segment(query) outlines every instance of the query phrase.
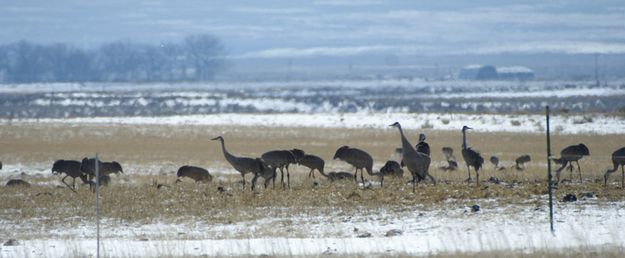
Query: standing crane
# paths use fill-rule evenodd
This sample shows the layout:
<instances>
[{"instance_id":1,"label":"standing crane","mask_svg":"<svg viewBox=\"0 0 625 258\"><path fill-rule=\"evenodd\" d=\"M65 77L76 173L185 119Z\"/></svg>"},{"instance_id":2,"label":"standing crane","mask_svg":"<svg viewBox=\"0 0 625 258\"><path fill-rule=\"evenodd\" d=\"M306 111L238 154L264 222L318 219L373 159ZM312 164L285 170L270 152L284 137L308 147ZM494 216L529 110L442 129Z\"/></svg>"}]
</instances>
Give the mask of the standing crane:
<instances>
[{"instance_id":1,"label":"standing crane","mask_svg":"<svg viewBox=\"0 0 625 258\"><path fill-rule=\"evenodd\" d=\"M581 143L577 145L571 145L565 148L561 152L561 158L552 160L557 164L561 164L561 166L556 172L557 179L557 183L561 182L560 181L560 174L563 169L569 164L570 175L571 181L573 178L573 161L578 165L578 171L580 179L580 184L582 181L581 168L578 161L585 156L590 155L589 150L583 143Z\"/></svg>"},{"instance_id":2,"label":"standing crane","mask_svg":"<svg viewBox=\"0 0 625 258\"><path fill-rule=\"evenodd\" d=\"M421 181L428 177L436 184L435 180L428 172L431 161L429 155L416 151L412 146L405 136L399 122L394 122L396 123L389 125L399 129L402 145L402 161L406 166L412 175L413 191L414 193L416 189L416 184Z\"/></svg>"},{"instance_id":3,"label":"standing crane","mask_svg":"<svg viewBox=\"0 0 625 258\"><path fill-rule=\"evenodd\" d=\"M466 134L466 130L470 130L471 128L465 125L462 129L463 136L462 149L462 155L464 159L467 166L468 176L467 181L470 182L471 178L470 167L473 167L475 169L476 177L476 183L479 187L479 169L483 166L484 160L478 151L473 149L467 145Z\"/></svg>"},{"instance_id":4,"label":"standing crane","mask_svg":"<svg viewBox=\"0 0 625 258\"><path fill-rule=\"evenodd\" d=\"M224 140L222 136L215 137L211 140L219 140L221 144L223 154L225 158L231 165L231 166L241 174L243 181L243 189L245 189L245 174L251 173L255 175L262 172L258 162L256 159L247 157L239 157L235 156L228 152L225 146Z\"/></svg>"}]
</instances>

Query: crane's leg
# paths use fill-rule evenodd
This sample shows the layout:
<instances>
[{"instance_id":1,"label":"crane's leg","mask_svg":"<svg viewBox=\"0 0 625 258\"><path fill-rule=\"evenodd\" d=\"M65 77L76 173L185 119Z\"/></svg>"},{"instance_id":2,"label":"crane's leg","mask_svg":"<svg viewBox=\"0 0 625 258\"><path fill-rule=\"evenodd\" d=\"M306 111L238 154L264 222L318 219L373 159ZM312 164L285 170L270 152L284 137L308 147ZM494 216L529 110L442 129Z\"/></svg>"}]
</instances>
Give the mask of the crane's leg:
<instances>
[{"instance_id":1,"label":"crane's leg","mask_svg":"<svg viewBox=\"0 0 625 258\"><path fill-rule=\"evenodd\" d=\"M288 167L288 163L286 166L287 175L287 179L288 189L290 189L290 173Z\"/></svg>"},{"instance_id":2,"label":"crane's leg","mask_svg":"<svg viewBox=\"0 0 625 258\"><path fill-rule=\"evenodd\" d=\"M284 189L284 175L281 167L278 167L279 171L280 169L281 175L281 182L280 180L282 188Z\"/></svg>"},{"instance_id":3,"label":"crane's leg","mask_svg":"<svg viewBox=\"0 0 625 258\"><path fill-rule=\"evenodd\" d=\"M584 182L582 181L582 177L581 168L577 160L576 163L578 167L578 171L580 179L580 183Z\"/></svg>"},{"instance_id":4,"label":"crane's leg","mask_svg":"<svg viewBox=\"0 0 625 258\"><path fill-rule=\"evenodd\" d=\"M265 179L264 183L265 189L267 189L270 181L273 179L273 175L272 177L266 178Z\"/></svg>"},{"instance_id":5,"label":"crane's leg","mask_svg":"<svg viewBox=\"0 0 625 258\"><path fill-rule=\"evenodd\" d=\"M358 184L357 177L358 168L355 169L354 179L357 184Z\"/></svg>"},{"instance_id":6,"label":"crane's leg","mask_svg":"<svg viewBox=\"0 0 625 258\"><path fill-rule=\"evenodd\" d=\"M476 186L479 187L479 181L480 183L479 178L479 170L477 169L475 169L476 175Z\"/></svg>"},{"instance_id":7,"label":"crane's leg","mask_svg":"<svg viewBox=\"0 0 625 258\"><path fill-rule=\"evenodd\" d=\"M384 175L380 175L381 185L381 187L383 187L384 179Z\"/></svg>"},{"instance_id":8,"label":"crane's leg","mask_svg":"<svg viewBox=\"0 0 625 258\"><path fill-rule=\"evenodd\" d=\"M361 173L361 180L363 184L363 188L365 185L364 177L364 173L363 169L365 168L362 168L360 169Z\"/></svg>"},{"instance_id":9,"label":"crane's leg","mask_svg":"<svg viewBox=\"0 0 625 258\"><path fill-rule=\"evenodd\" d=\"M243 185L242 189L244 190L245 188L245 174L243 173L241 173Z\"/></svg>"},{"instance_id":10,"label":"crane's leg","mask_svg":"<svg viewBox=\"0 0 625 258\"><path fill-rule=\"evenodd\" d=\"M465 181L469 182L471 181L471 177L470 168L469 164L467 164L468 177Z\"/></svg>"},{"instance_id":11,"label":"crane's leg","mask_svg":"<svg viewBox=\"0 0 625 258\"><path fill-rule=\"evenodd\" d=\"M416 191L417 178L416 174L411 175L413 176L412 182L413 186L413 193L417 192Z\"/></svg>"},{"instance_id":12,"label":"crane's leg","mask_svg":"<svg viewBox=\"0 0 625 258\"><path fill-rule=\"evenodd\" d=\"M622 164L621 166L621 188L625 188L625 167L624 169Z\"/></svg>"},{"instance_id":13,"label":"crane's leg","mask_svg":"<svg viewBox=\"0 0 625 258\"><path fill-rule=\"evenodd\" d=\"M75 183L75 179L76 178L72 177L72 181L73 179L72 184L72 188L75 189L76 189Z\"/></svg>"},{"instance_id":14,"label":"crane's leg","mask_svg":"<svg viewBox=\"0 0 625 258\"><path fill-rule=\"evenodd\" d=\"M566 161L562 163L561 167L556 170L556 182L554 183L559 184L560 182L560 175L562 170L566 167L567 163Z\"/></svg>"},{"instance_id":15,"label":"crane's leg","mask_svg":"<svg viewBox=\"0 0 625 258\"><path fill-rule=\"evenodd\" d=\"M252 183L251 190L254 191L256 183L258 176L258 174L255 174L252 180Z\"/></svg>"},{"instance_id":16,"label":"crane's leg","mask_svg":"<svg viewBox=\"0 0 625 258\"><path fill-rule=\"evenodd\" d=\"M67 176L63 177L61 181L71 190L75 193L77 193L75 189L73 188L68 184L64 181L68 176L66 175Z\"/></svg>"},{"instance_id":17,"label":"crane's leg","mask_svg":"<svg viewBox=\"0 0 625 258\"><path fill-rule=\"evenodd\" d=\"M284 173L283 168L282 166L279 167L281 174L281 183L282 189L285 189L284 177Z\"/></svg>"}]
</instances>

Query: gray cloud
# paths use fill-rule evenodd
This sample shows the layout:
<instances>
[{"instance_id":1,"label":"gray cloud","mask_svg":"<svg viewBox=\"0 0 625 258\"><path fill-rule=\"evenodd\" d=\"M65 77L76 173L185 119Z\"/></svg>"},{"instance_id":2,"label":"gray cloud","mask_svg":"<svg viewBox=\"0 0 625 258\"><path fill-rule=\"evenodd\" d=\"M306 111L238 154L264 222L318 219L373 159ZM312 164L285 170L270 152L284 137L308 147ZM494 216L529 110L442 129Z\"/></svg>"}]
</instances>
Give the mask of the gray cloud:
<instances>
[{"instance_id":1,"label":"gray cloud","mask_svg":"<svg viewBox=\"0 0 625 258\"><path fill-rule=\"evenodd\" d=\"M29 2L11 1L0 7L0 20L4 27L0 35L0 43L23 39L36 41L92 43L105 42L122 38L147 42L182 39L185 35L197 33L213 33L222 38L235 58L249 58L343 56L382 53L431 55L438 54L519 52L524 53L544 52L555 53L622 53L622 45L625 41L625 2L608 0L597 3L578 0L546 2L527 0L514 4L499 3L487 0L420 2L401 0L392 2L373 0L356 1L342 0L323 0L303 3L280 0L267 0L262 5L218 0L208 2L193 0L177 3L156 0L112 1L94 0L80 3L78 9L74 0L58 0L53 3L42 1Z\"/></svg>"}]
</instances>

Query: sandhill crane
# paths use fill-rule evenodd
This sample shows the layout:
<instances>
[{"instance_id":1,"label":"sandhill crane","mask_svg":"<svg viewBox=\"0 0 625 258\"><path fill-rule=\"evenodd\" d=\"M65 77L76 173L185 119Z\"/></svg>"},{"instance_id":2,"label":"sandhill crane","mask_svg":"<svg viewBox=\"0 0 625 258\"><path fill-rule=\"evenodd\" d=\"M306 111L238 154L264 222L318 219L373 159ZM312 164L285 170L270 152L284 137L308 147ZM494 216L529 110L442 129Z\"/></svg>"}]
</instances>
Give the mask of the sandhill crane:
<instances>
[{"instance_id":1,"label":"sandhill crane","mask_svg":"<svg viewBox=\"0 0 625 258\"><path fill-rule=\"evenodd\" d=\"M357 177L357 173L359 169L361 172L361 179L364 186L364 180L363 169L365 169L370 176L377 175L372 172L373 160L371 156L366 152L362 150L355 148L351 148L348 146L341 146L335 153L333 159L338 159L342 160L355 167L354 179L358 184Z\"/></svg>"},{"instance_id":2,"label":"sandhill crane","mask_svg":"<svg viewBox=\"0 0 625 258\"><path fill-rule=\"evenodd\" d=\"M580 177L580 184L582 181L581 168L578 162L584 156L590 155L589 150L584 144L581 143L577 145L571 145L565 148L561 152L561 158L552 160L557 164L561 164L561 166L556 172L557 179L557 183L561 182L560 181L560 174L563 169L569 164L570 175L571 181L573 178L573 161L577 164L578 168L578 172Z\"/></svg>"},{"instance_id":3,"label":"sandhill crane","mask_svg":"<svg viewBox=\"0 0 625 258\"><path fill-rule=\"evenodd\" d=\"M392 160L388 160L382 168L381 167L379 173L385 176L390 176L403 177L404 172L401 168L400 164L397 162Z\"/></svg>"},{"instance_id":4,"label":"sandhill crane","mask_svg":"<svg viewBox=\"0 0 625 258\"><path fill-rule=\"evenodd\" d=\"M223 154L225 158L231 165L231 166L241 174L243 181L243 189L245 189L245 174L250 173L254 174L260 172L260 168L256 159L252 158L244 157L238 157L231 154L226 150L224 140L222 136L219 136L212 139L213 140L219 140L221 144Z\"/></svg>"},{"instance_id":5,"label":"sandhill crane","mask_svg":"<svg viewBox=\"0 0 625 258\"><path fill-rule=\"evenodd\" d=\"M467 145L466 136L466 130L473 129L465 125L462 129L463 136L462 151L462 155L464 159L467 166L468 174L469 175L467 181L470 182L471 180L470 166L474 167L476 175L476 185L479 186L479 169L483 166L484 160L478 151L471 148Z\"/></svg>"},{"instance_id":6,"label":"sandhill crane","mask_svg":"<svg viewBox=\"0 0 625 258\"><path fill-rule=\"evenodd\" d=\"M261 155L262 160L269 166L276 169L280 169L281 175L281 184L284 189L284 168L287 172L287 184L290 189L290 174L288 168L290 164L296 164L304 155L304 151L297 149L291 150L275 150L266 152Z\"/></svg>"},{"instance_id":7,"label":"sandhill crane","mask_svg":"<svg viewBox=\"0 0 625 258\"><path fill-rule=\"evenodd\" d=\"M320 171L320 174L325 177L329 179L327 180L333 181L344 180L348 180L352 179L353 175L351 173L345 172L330 172L326 174L325 172Z\"/></svg>"},{"instance_id":8,"label":"sandhill crane","mask_svg":"<svg viewBox=\"0 0 625 258\"><path fill-rule=\"evenodd\" d=\"M621 188L625 188L625 167L624 169L625 163L625 147L623 147L613 152L612 157L613 168L606 171L604 175L604 186L607 185L607 180L610 174L616 171L620 165L622 172Z\"/></svg>"},{"instance_id":9,"label":"sandhill crane","mask_svg":"<svg viewBox=\"0 0 625 258\"><path fill-rule=\"evenodd\" d=\"M406 138L399 122L395 122L394 124L390 125L399 129L402 145L402 162L405 164L412 175L413 191L414 193L416 190L416 184L421 181L428 177L436 184L435 180L428 172L429 166L431 162L429 155L419 152L417 152Z\"/></svg>"},{"instance_id":10,"label":"sandhill crane","mask_svg":"<svg viewBox=\"0 0 625 258\"><path fill-rule=\"evenodd\" d=\"M442 151L448 164L447 166L443 166L439 168L448 171L453 171L457 169L458 165L455 157L453 154L453 148L449 147L444 147L443 146Z\"/></svg>"},{"instance_id":11,"label":"sandhill crane","mask_svg":"<svg viewBox=\"0 0 625 258\"><path fill-rule=\"evenodd\" d=\"M490 161L494 166L494 169L497 170L502 171L500 170L505 170L505 167L501 166L500 163L499 158L496 156L491 156Z\"/></svg>"},{"instance_id":12,"label":"sandhill crane","mask_svg":"<svg viewBox=\"0 0 625 258\"><path fill-rule=\"evenodd\" d=\"M72 191L76 192L75 183L75 178L81 178L85 184L86 182L85 178L81 177L84 173L81 169L81 162L73 160L58 160L53 163L52 172L54 174L63 174L61 173L67 174L61 179L62 183L66 185ZM64 181L67 177L71 177L73 181L71 186Z\"/></svg>"},{"instance_id":13,"label":"sandhill crane","mask_svg":"<svg viewBox=\"0 0 625 258\"><path fill-rule=\"evenodd\" d=\"M256 182L259 177L265 178L264 179L264 184L266 190L270 180L273 181L274 189L275 187L275 179L277 175L276 168L272 167L267 164L261 159L256 158L256 160L258 168L259 168L258 172L254 174L254 176L252 180L252 192L255 188Z\"/></svg>"},{"instance_id":14,"label":"sandhill crane","mask_svg":"<svg viewBox=\"0 0 625 258\"><path fill-rule=\"evenodd\" d=\"M519 156L516 160L515 158L515 163L516 163L514 167L518 170L520 171L525 169L525 163L530 162L531 160L531 156L526 154Z\"/></svg>"},{"instance_id":15,"label":"sandhill crane","mask_svg":"<svg viewBox=\"0 0 625 258\"><path fill-rule=\"evenodd\" d=\"M185 165L185 166L180 167L177 172L177 178L176 183L181 182L181 177L187 177L193 179L196 183L199 182L211 182L214 176L210 175L209 171L205 169L200 167L192 166Z\"/></svg>"},{"instance_id":16,"label":"sandhill crane","mask_svg":"<svg viewBox=\"0 0 625 258\"><path fill-rule=\"evenodd\" d=\"M314 171L315 169L319 171L320 173L324 172L324 169L325 163L323 159L317 156L309 154L305 154L299 161L298 164L299 164L308 168L310 168L310 171L308 177L311 178L309 177L315 178Z\"/></svg>"},{"instance_id":17,"label":"sandhill crane","mask_svg":"<svg viewBox=\"0 0 625 258\"><path fill-rule=\"evenodd\" d=\"M109 175L112 173L123 173L123 169L119 163L115 161L110 162L106 162L98 159L98 167L99 171L98 171L100 175ZM81 163L81 171L89 175L90 180L95 177L95 165L96 163L94 158L84 158Z\"/></svg>"},{"instance_id":18,"label":"sandhill crane","mask_svg":"<svg viewBox=\"0 0 625 258\"><path fill-rule=\"evenodd\" d=\"M20 179L10 179L6 184L7 187L30 187L30 183L27 182L27 181Z\"/></svg>"},{"instance_id":19,"label":"sandhill crane","mask_svg":"<svg viewBox=\"0 0 625 258\"><path fill-rule=\"evenodd\" d=\"M429 144L425 142L426 137L425 134L421 133L419 136L419 141L415 146L416 151L419 152L426 154L429 156L430 154L430 148Z\"/></svg>"}]
</instances>

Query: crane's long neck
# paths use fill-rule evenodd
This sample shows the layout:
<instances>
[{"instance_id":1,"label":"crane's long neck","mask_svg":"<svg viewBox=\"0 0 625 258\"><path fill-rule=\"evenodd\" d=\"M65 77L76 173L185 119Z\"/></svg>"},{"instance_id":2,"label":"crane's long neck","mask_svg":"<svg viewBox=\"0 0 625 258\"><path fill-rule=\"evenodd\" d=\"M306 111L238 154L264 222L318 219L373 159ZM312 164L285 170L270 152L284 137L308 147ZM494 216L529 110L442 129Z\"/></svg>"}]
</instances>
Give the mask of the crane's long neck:
<instances>
[{"instance_id":1,"label":"crane's long neck","mask_svg":"<svg viewBox=\"0 0 625 258\"><path fill-rule=\"evenodd\" d=\"M619 166L618 162L614 161L613 162L613 168L608 170L609 174L610 173L614 172L618 170L618 166Z\"/></svg>"},{"instance_id":2,"label":"crane's long neck","mask_svg":"<svg viewBox=\"0 0 625 258\"><path fill-rule=\"evenodd\" d=\"M325 177L327 178L331 177L323 171L321 170L319 170L320 174Z\"/></svg>"},{"instance_id":3,"label":"crane's long neck","mask_svg":"<svg viewBox=\"0 0 625 258\"><path fill-rule=\"evenodd\" d=\"M220 139L222 150L223 154L227 161L231 163L235 161L236 159L236 157L231 154L226 150L224 140L222 139Z\"/></svg>"},{"instance_id":4,"label":"crane's long neck","mask_svg":"<svg viewBox=\"0 0 625 258\"><path fill-rule=\"evenodd\" d=\"M399 129L401 139L402 143L402 147L404 150L408 150L413 148L412 146L405 136L401 127L401 126L396 127Z\"/></svg>"},{"instance_id":5,"label":"crane's long neck","mask_svg":"<svg viewBox=\"0 0 625 258\"><path fill-rule=\"evenodd\" d=\"M466 130L464 130L462 131L463 135L463 138L462 149L467 149L466 133Z\"/></svg>"}]
</instances>

